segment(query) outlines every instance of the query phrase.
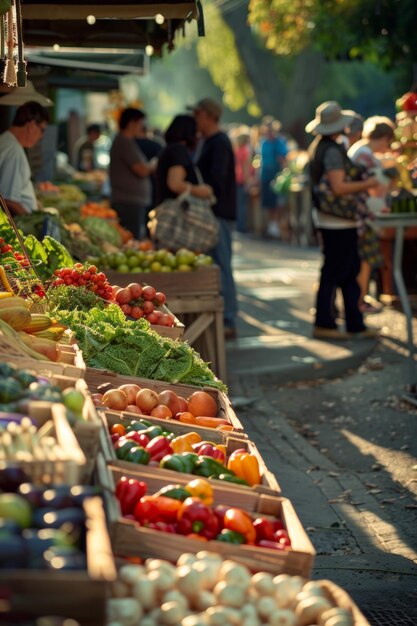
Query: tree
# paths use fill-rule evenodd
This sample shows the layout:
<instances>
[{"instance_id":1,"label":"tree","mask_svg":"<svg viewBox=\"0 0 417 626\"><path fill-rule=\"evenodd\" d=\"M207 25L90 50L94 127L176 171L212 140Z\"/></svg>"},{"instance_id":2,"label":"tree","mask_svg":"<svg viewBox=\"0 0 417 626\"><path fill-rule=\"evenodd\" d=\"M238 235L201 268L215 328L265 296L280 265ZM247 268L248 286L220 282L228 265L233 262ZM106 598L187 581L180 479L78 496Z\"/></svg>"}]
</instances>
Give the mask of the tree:
<instances>
[{"instance_id":1,"label":"tree","mask_svg":"<svg viewBox=\"0 0 417 626\"><path fill-rule=\"evenodd\" d=\"M410 82L417 79L417 39L415 35L415 26L417 22L417 0L250 0L249 9L249 21L266 41L266 47L278 54L294 55L311 46L319 50L329 59L365 59L380 65L386 69L390 69L400 62L404 65Z\"/></svg>"}]
</instances>

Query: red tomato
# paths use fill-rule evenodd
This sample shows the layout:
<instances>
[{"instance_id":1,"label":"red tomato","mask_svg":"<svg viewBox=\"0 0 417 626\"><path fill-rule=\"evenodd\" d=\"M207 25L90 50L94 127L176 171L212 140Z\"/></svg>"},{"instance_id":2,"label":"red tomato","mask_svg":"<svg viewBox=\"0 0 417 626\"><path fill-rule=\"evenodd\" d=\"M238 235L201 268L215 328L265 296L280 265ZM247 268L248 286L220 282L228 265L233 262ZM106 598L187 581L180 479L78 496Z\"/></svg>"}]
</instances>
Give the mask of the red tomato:
<instances>
[{"instance_id":1,"label":"red tomato","mask_svg":"<svg viewBox=\"0 0 417 626\"><path fill-rule=\"evenodd\" d=\"M121 288L116 292L115 297L116 301L121 305L126 305L131 301L132 297L130 290L126 288Z\"/></svg>"},{"instance_id":2,"label":"red tomato","mask_svg":"<svg viewBox=\"0 0 417 626\"><path fill-rule=\"evenodd\" d=\"M143 309L141 307L137 306L133 306L132 308L131 306L131 315L134 319L138 319L142 317L143 317L144 313Z\"/></svg>"},{"instance_id":3,"label":"red tomato","mask_svg":"<svg viewBox=\"0 0 417 626\"><path fill-rule=\"evenodd\" d=\"M155 307L154 306L153 302L149 301L150 300L145 300L145 301L143 304L143 310L145 315L147 315L153 312Z\"/></svg>"},{"instance_id":4,"label":"red tomato","mask_svg":"<svg viewBox=\"0 0 417 626\"><path fill-rule=\"evenodd\" d=\"M158 323L159 316L155 313L157 312L153 312L146 315L146 319L148 320L150 324L154 324L154 325Z\"/></svg>"},{"instance_id":5,"label":"red tomato","mask_svg":"<svg viewBox=\"0 0 417 626\"><path fill-rule=\"evenodd\" d=\"M145 286L143 289L142 294L142 298L143 296L144 300L152 301L155 299L156 291L154 287L150 286Z\"/></svg>"},{"instance_id":6,"label":"red tomato","mask_svg":"<svg viewBox=\"0 0 417 626\"><path fill-rule=\"evenodd\" d=\"M125 314L126 315L131 315L132 307L128 304L122 304L120 308Z\"/></svg>"},{"instance_id":7,"label":"red tomato","mask_svg":"<svg viewBox=\"0 0 417 626\"><path fill-rule=\"evenodd\" d=\"M133 299L139 298L140 297L142 293L142 289L143 289L141 285L137 283L131 283L126 287L131 290L130 291Z\"/></svg>"},{"instance_id":8,"label":"red tomato","mask_svg":"<svg viewBox=\"0 0 417 626\"><path fill-rule=\"evenodd\" d=\"M165 294L161 292L157 292L155 295L155 299L157 302L159 306L166 303L166 298Z\"/></svg>"}]
</instances>

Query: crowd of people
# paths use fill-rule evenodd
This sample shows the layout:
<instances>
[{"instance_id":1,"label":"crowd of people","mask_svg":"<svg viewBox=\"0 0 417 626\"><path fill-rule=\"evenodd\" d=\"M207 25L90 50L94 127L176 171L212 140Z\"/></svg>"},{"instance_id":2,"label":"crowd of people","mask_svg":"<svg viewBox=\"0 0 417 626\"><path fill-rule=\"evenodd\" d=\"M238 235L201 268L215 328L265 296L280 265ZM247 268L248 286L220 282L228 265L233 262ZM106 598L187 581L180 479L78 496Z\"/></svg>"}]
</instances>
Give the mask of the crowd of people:
<instances>
[{"instance_id":1,"label":"crowd of people","mask_svg":"<svg viewBox=\"0 0 417 626\"><path fill-rule=\"evenodd\" d=\"M286 195L278 191L274 181L288 167L289 142L278 121L268 116L257 129L237 125L225 132L221 124L222 106L211 98L204 98L186 113L175 116L162 138L149 136L146 112L136 108L126 108L120 115L118 131L112 141L109 166L110 202L118 214L121 224L139 239L147 236L148 212L168 199L176 198L185 193L200 199L211 199L211 206L218 223L219 233L217 244L208 252L220 267L226 338L234 338L236 334L237 300L232 270L232 233L234 229L242 233L249 232L249 211L251 195L258 194L265 218L265 236L280 238L283 234ZM369 300L369 282L372 272L383 263L377 235L370 225L371 213L384 208L395 172L384 169L381 157L387 153L394 138L395 123L384 117L373 117L366 120L353 111L343 111L337 102L330 101L318 106L315 118L305 128L314 138L308 150L310 164L309 170L313 199L313 217L324 255L324 260L318 292L314 336L323 339L370 336L373 332L364 325L363 314L377 309ZM34 211L37 205L30 170L24 150L39 142L48 123L48 111L37 102L28 102L18 108L10 129L0 136L0 187L12 212L17 214ZM87 135L77 143L77 166L79 170L90 171L95 168L94 145L100 135L101 127L95 124L87 127ZM342 292L345 310L346 333L337 328L335 298L338 287Z\"/></svg>"}]
</instances>

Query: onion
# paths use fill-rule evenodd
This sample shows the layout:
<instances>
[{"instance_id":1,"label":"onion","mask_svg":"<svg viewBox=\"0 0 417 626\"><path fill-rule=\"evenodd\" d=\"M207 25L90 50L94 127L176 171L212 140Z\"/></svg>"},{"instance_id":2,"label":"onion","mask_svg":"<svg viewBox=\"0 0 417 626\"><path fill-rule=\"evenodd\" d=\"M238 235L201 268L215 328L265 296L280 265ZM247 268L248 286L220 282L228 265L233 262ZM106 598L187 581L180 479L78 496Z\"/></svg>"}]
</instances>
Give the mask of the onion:
<instances>
[{"instance_id":1,"label":"onion","mask_svg":"<svg viewBox=\"0 0 417 626\"><path fill-rule=\"evenodd\" d=\"M134 384L125 384L118 387L119 390L124 392L126 395L128 399L128 404L131 405L135 404L136 400L137 393L140 391L140 387L138 385Z\"/></svg>"},{"instance_id":2,"label":"onion","mask_svg":"<svg viewBox=\"0 0 417 626\"><path fill-rule=\"evenodd\" d=\"M168 389L163 391L159 395L159 404L163 405L168 407L173 415L180 412L181 404L177 395L174 391Z\"/></svg>"},{"instance_id":3,"label":"onion","mask_svg":"<svg viewBox=\"0 0 417 626\"><path fill-rule=\"evenodd\" d=\"M113 389L106 392L103 396L102 400L102 404L110 409L119 411L123 411L127 408L128 404L128 400L126 395L124 392L117 389Z\"/></svg>"},{"instance_id":4,"label":"onion","mask_svg":"<svg viewBox=\"0 0 417 626\"><path fill-rule=\"evenodd\" d=\"M136 400L136 404L141 411L145 413L149 413L159 404L159 400L157 392L153 390L147 388L143 388L137 393Z\"/></svg>"}]
</instances>

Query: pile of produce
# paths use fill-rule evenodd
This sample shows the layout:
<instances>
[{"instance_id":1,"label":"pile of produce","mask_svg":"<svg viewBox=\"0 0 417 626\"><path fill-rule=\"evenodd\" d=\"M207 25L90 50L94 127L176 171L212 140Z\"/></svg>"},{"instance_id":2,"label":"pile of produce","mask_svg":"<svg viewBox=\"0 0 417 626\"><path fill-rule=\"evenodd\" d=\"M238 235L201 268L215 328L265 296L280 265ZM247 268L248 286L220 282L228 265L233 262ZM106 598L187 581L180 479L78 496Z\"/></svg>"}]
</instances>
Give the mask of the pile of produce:
<instances>
[{"instance_id":1,"label":"pile of produce","mask_svg":"<svg viewBox=\"0 0 417 626\"><path fill-rule=\"evenodd\" d=\"M249 545L278 550L290 550L291 541L282 521L278 518L270 519L257 515L253 516L239 508L222 505L213 506L213 491L211 486L205 479L194 479L183 487L175 484L167 485L152 495L146 495L147 489L146 482L122 477L116 485L116 497L119 499L124 516L137 522L142 526L159 531L183 535L192 538L220 541L228 543Z\"/></svg>"},{"instance_id":2,"label":"pile of produce","mask_svg":"<svg viewBox=\"0 0 417 626\"><path fill-rule=\"evenodd\" d=\"M142 419L128 424L114 424L110 431L116 457L121 460L142 465L157 465L164 469L197 475L203 477L246 486L254 486L260 484L261 480L259 464L255 455L249 453L243 448L236 450L227 458L227 450L225 446L208 441L203 441L199 433L191 432L179 436L159 426Z\"/></svg>"},{"instance_id":3,"label":"pile of produce","mask_svg":"<svg viewBox=\"0 0 417 626\"><path fill-rule=\"evenodd\" d=\"M152 285L142 285L138 283L130 283L127 287L121 288L113 287L114 300L121 308L125 315L134 319L145 318L150 324L154 324L171 327L175 325L175 317L168 313L156 309L166 303L166 295L162 292L158 292Z\"/></svg>"},{"instance_id":4,"label":"pile of produce","mask_svg":"<svg viewBox=\"0 0 417 626\"><path fill-rule=\"evenodd\" d=\"M104 308L94 307L89 310L72 309L66 310L57 307L52 312L59 322L71 328L83 353L84 361L91 367L108 370L125 375L160 380L172 383L180 382L192 385L214 387L224 391L226 387L221 381L217 380L210 368L188 344L172 340L167 337L162 337L152 330L148 322L142 318L134 321L127 320L119 305L111 304Z\"/></svg>"},{"instance_id":5,"label":"pile of produce","mask_svg":"<svg viewBox=\"0 0 417 626\"><path fill-rule=\"evenodd\" d=\"M142 388L136 384L125 384L114 388L105 382L103 392L94 394L94 400L97 406L105 406L110 409L120 411L126 411L166 419L174 419L187 424L195 424L203 427L226 431L232 429L230 422L218 416L218 408L216 400L205 391L195 391L186 399L178 395L172 390L167 388L159 393L146 387Z\"/></svg>"},{"instance_id":6,"label":"pile of produce","mask_svg":"<svg viewBox=\"0 0 417 626\"><path fill-rule=\"evenodd\" d=\"M113 597L109 603L109 624L152 626L224 626L228 625L257 626L264 623L274 626L306 626L313 623L322 626L355 626L351 611L336 606L319 582L305 582L301 577L282 574L274 577L266 572L251 573L244 565L231 560L225 560L220 554L203 550L195 554L189 553L182 554L175 565L161 559L149 559L142 565L129 564L121 567L118 580L113 587Z\"/></svg>"},{"instance_id":7,"label":"pile of produce","mask_svg":"<svg viewBox=\"0 0 417 626\"><path fill-rule=\"evenodd\" d=\"M74 222L79 223L81 215L80 207L86 200L86 195L80 190L78 186L70 184L61 184L47 189L38 187L37 192L37 197L40 203L44 207L53 207L57 209L64 222L68 224Z\"/></svg>"},{"instance_id":8,"label":"pile of produce","mask_svg":"<svg viewBox=\"0 0 417 626\"><path fill-rule=\"evenodd\" d=\"M0 362L0 428L9 421L18 421L30 411L30 404L34 401L53 402L62 402L67 409L67 415L71 421L77 419L83 419L82 413L85 400L84 395L72 386L62 390L46 377L38 375L32 370L18 368L11 363Z\"/></svg>"},{"instance_id":9,"label":"pile of produce","mask_svg":"<svg viewBox=\"0 0 417 626\"><path fill-rule=\"evenodd\" d=\"M18 472L6 469L2 473L0 485L6 490L0 494L0 569L28 568L34 570L50 570L58 572L65 570L85 570L87 566L85 551L86 517L83 505L84 501L99 493L98 487L61 485L51 488L34 485L24 481L24 471L19 473L22 477L20 486L15 480Z\"/></svg>"},{"instance_id":10,"label":"pile of produce","mask_svg":"<svg viewBox=\"0 0 417 626\"><path fill-rule=\"evenodd\" d=\"M97 258L89 259L103 269L113 269L123 273L139 271L142 272L170 272L174 271L187 272L206 266L212 265L213 261L210 256L202 254L198 254L186 249L180 249L174 254L166 249L154 250L147 250L135 249L131 247L126 247L122 252L118 252L102 255Z\"/></svg>"}]
</instances>

